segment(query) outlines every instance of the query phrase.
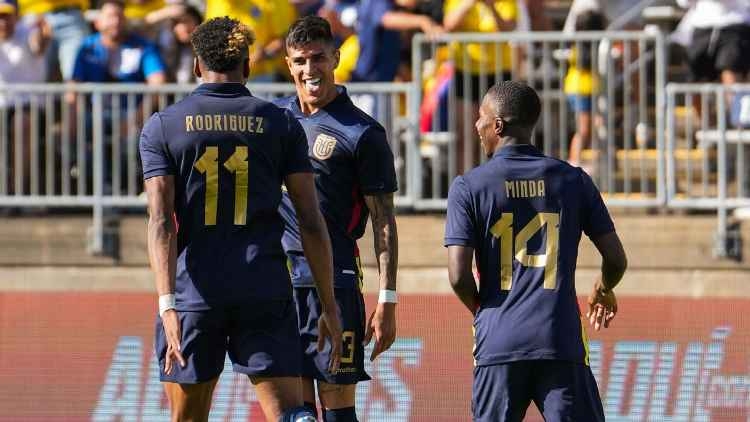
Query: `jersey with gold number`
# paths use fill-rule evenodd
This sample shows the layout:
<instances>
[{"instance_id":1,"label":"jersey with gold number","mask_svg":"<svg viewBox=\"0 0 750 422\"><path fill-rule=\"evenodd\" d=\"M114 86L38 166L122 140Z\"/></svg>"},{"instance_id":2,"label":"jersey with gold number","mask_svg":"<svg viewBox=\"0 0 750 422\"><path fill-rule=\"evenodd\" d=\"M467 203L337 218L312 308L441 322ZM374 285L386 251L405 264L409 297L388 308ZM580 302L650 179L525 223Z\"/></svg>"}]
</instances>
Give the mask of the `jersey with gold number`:
<instances>
[{"instance_id":1,"label":"jersey with gold number","mask_svg":"<svg viewBox=\"0 0 750 422\"><path fill-rule=\"evenodd\" d=\"M249 299L291 298L291 285L281 244L284 224L277 211L281 198L281 186L285 175L312 171L307 152L307 144L304 131L292 114L254 96L241 84L227 83L223 84L202 84L188 97L151 117L144 127L140 141L144 178L174 174L176 188L175 207L178 226L176 282L177 310L205 310L217 305L240 303Z\"/></svg>"},{"instance_id":2,"label":"jersey with gold number","mask_svg":"<svg viewBox=\"0 0 750 422\"><path fill-rule=\"evenodd\" d=\"M530 144L504 146L487 162L454 180L449 192L445 239L445 246L455 245L473 247L479 276L480 307L475 318L475 362L480 366L497 364L520 360L555 359L587 363L587 343L577 302L574 277L579 242L583 231L592 238L615 230L614 226L600 195L589 176L580 169L544 155Z\"/></svg>"}]
</instances>

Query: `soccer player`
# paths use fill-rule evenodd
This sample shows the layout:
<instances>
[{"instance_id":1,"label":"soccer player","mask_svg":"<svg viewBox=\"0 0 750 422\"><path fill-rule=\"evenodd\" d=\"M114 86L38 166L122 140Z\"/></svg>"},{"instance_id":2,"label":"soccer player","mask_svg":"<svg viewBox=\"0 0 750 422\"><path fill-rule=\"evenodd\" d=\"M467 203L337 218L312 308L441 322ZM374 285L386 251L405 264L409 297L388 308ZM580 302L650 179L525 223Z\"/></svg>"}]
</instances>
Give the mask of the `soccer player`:
<instances>
[{"instance_id":1,"label":"soccer player","mask_svg":"<svg viewBox=\"0 0 750 422\"><path fill-rule=\"evenodd\" d=\"M320 350L328 337L332 370L337 369L341 350L341 331L332 290L332 255L325 223L317 207L300 206L318 202L303 129L289 112L252 96L244 85L249 73L248 47L254 42L252 32L238 21L225 17L211 20L199 26L191 38L197 58L193 71L203 82L190 96L150 118L142 132L140 145L149 210L148 241L150 262L156 276L160 316L156 324L156 351L160 364L160 376L170 403L173 421L207 420L213 391L228 353L235 372L247 374L254 385L267 421L315 421L314 416L302 408L300 343L292 289L281 244L284 223L277 213L283 181L298 212L301 238L312 269L321 306L317 329L322 333L317 346Z\"/></svg>"},{"instance_id":2,"label":"soccer player","mask_svg":"<svg viewBox=\"0 0 750 422\"><path fill-rule=\"evenodd\" d=\"M284 245L290 257L292 278L302 340L304 402L309 409L315 410L315 381L324 414L324 422L356 422L355 401L356 382L370 379L364 370L364 345L375 339L371 361L390 347L396 336L395 311L396 301L397 237L392 195L397 189L393 157L383 127L353 104L344 88L334 84L334 72L339 58L328 22L317 16L308 16L295 22L290 29L286 41L286 59L298 95L281 100L280 104L289 109L302 125L307 135L321 210L326 220L333 249L335 298L341 313L343 332L343 345L340 369L332 373L326 370L331 359L327 349L321 353L315 346L320 334L316 329L321 307L318 293L311 287L316 275L306 269L310 256L300 252L294 210L289 206L280 208L287 223ZM357 241L364 232L369 213L372 218L375 254L379 265L380 294L379 302L366 324L364 303L361 291L361 273Z\"/></svg>"},{"instance_id":3,"label":"soccer player","mask_svg":"<svg viewBox=\"0 0 750 422\"><path fill-rule=\"evenodd\" d=\"M487 162L455 179L449 191L445 241L449 254L449 278L455 293L474 316L475 343L474 356L475 363L472 408L474 421L521 421L532 400L548 421L604 421L604 415L595 380L588 366L587 340L576 298L574 279L579 241L583 232L593 241L603 259L601 276L589 298L588 318L596 330L609 325L617 312L617 302L613 291L626 269L626 257L610 216L600 194L586 173L562 161L545 156L529 143L540 112L540 100L532 88L520 83L509 81L495 84L483 98L476 127ZM478 291L472 271L472 256L476 259L479 278Z\"/></svg>"}]
</instances>

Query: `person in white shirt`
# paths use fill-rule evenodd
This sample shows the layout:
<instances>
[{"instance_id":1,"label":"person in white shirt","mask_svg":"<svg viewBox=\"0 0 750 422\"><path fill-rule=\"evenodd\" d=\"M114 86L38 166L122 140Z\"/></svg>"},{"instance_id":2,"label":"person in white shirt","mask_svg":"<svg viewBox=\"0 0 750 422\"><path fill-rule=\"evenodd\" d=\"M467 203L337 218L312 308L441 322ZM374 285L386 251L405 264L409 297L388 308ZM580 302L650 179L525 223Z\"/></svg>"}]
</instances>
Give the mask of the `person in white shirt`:
<instances>
[{"instance_id":1,"label":"person in white shirt","mask_svg":"<svg viewBox=\"0 0 750 422\"><path fill-rule=\"evenodd\" d=\"M32 16L19 20L17 5L14 0L0 0L0 85L9 85L21 83L41 83L46 81L46 70L44 54L51 38L51 29L43 19ZM7 157L5 162L9 164L9 192L17 194L27 193L30 186L30 171L31 141L30 137L31 117L30 104L31 96L27 94L12 94L0 93L0 114L3 118L0 124ZM36 124L45 121L41 110L37 115ZM17 135L24 139L18 140ZM17 151L18 145L22 151Z\"/></svg>"},{"instance_id":2,"label":"person in white shirt","mask_svg":"<svg viewBox=\"0 0 750 422\"><path fill-rule=\"evenodd\" d=\"M673 36L673 40L680 41L686 46L692 81L720 81L726 85L743 81L750 69L750 55L746 54L750 47L750 0L677 0L678 4L688 10L678 28L679 37Z\"/></svg>"}]
</instances>

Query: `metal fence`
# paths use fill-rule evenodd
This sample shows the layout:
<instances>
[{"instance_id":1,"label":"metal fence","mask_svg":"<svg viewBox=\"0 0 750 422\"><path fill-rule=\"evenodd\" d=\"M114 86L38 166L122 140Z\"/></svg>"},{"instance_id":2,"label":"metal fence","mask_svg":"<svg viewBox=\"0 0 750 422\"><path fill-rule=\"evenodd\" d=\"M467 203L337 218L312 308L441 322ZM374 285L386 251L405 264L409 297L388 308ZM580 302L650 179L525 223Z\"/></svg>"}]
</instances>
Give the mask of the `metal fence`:
<instances>
[{"instance_id":1,"label":"metal fence","mask_svg":"<svg viewBox=\"0 0 750 422\"><path fill-rule=\"evenodd\" d=\"M448 184L457 175L483 161L474 126L482 96L495 81L511 79L525 81L539 92L542 102L542 112L535 136L536 143L549 155L581 164L591 173L609 203L616 206L639 207L664 204L663 114L666 57L663 36L659 33L616 31L568 34L545 32L474 34L447 34L431 39L420 33L413 38L412 51L413 76L420 101L413 103L412 115L419 116L421 165L417 166L416 207L444 209Z\"/></svg>"},{"instance_id":2,"label":"metal fence","mask_svg":"<svg viewBox=\"0 0 750 422\"><path fill-rule=\"evenodd\" d=\"M19 84L0 86L0 207L68 207L93 209L93 224L89 236L89 248L92 253L100 253L104 251L105 213L112 210L145 207L145 198L142 192L142 178L138 152L138 140L143 122L153 113L185 97L195 87L182 85L147 86L140 84ZM407 107L413 92L410 84L349 84L348 90L354 102L383 125L388 133L394 155L400 189L396 199L396 206L412 206L413 166L406 163L418 160ZM255 95L269 99L294 93L294 87L289 84L252 84L248 86Z\"/></svg>"},{"instance_id":3,"label":"metal fence","mask_svg":"<svg viewBox=\"0 0 750 422\"><path fill-rule=\"evenodd\" d=\"M750 167L750 151L746 150L750 142L750 84L725 85L717 84L672 84L667 85L667 137L666 142L667 170L667 206L673 208L708 209L718 211L718 225L715 254L719 256L731 255L732 241L728 228L728 211L733 208L750 206L750 178L748 174Z\"/></svg>"}]
</instances>

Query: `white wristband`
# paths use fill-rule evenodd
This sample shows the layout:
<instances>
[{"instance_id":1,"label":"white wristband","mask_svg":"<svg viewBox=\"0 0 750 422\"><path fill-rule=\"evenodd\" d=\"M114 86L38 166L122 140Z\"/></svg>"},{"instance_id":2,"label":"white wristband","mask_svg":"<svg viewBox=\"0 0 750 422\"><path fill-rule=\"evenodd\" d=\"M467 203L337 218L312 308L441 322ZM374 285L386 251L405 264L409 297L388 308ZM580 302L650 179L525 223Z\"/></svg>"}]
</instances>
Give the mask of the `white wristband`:
<instances>
[{"instance_id":1,"label":"white wristband","mask_svg":"<svg viewBox=\"0 0 750 422\"><path fill-rule=\"evenodd\" d=\"M158 300L159 304L159 316L163 316L164 312L168 310L176 308L176 300L174 294L166 294L164 295L160 295Z\"/></svg>"},{"instance_id":2,"label":"white wristband","mask_svg":"<svg viewBox=\"0 0 750 422\"><path fill-rule=\"evenodd\" d=\"M379 291L379 294L378 303L394 303L394 304L398 303L397 292L394 290L387 290L383 289Z\"/></svg>"}]
</instances>

